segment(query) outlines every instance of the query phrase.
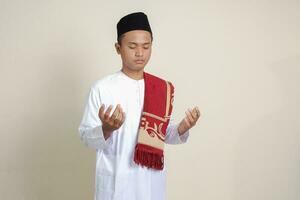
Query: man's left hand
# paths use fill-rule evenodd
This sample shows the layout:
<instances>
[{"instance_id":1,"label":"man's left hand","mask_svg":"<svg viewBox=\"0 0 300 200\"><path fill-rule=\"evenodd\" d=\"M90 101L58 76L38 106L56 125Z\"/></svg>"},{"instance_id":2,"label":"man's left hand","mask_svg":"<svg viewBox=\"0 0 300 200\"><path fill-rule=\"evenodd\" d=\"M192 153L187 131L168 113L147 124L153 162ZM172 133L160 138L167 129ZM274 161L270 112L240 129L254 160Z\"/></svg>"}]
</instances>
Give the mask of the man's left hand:
<instances>
[{"instance_id":1,"label":"man's left hand","mask_svg":"<svg viewBox=\"0 0 300 200\"><path fill-rule=\"evenodd\" d=\"M199 108L197 106L192 109L188 109L185 113L186 113L186 117L179 123L178 128L179 135L181 135L187 131L195 125L201 114Z\"/></svg>"}]
</instances>

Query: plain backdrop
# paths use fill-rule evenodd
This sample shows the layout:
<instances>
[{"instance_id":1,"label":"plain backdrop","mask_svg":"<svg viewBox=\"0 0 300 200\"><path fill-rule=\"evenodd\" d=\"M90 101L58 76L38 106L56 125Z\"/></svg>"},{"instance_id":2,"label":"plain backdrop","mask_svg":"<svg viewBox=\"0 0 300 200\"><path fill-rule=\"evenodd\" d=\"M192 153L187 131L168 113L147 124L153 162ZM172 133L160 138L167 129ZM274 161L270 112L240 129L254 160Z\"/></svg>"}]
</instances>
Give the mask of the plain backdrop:
<instances>
[{"instance_id":1,"label":"plain backdrop","mask_svg":"<svg viewBox=\"0 0 300 200\"><path fill-rule=\"evenodd\" d=\"M123 16L132 12L142 11L147 14L154 34L153 55L145 70L173 82L175 86L174 116L178 123L183 117L185 110L197 105L201 111L202 115L196 126L191 129L188 143L181 145L166 145L166 157L168 163L167 200L300 200L300 194L300 128L299 124L300 80L300 2L291 0L271 1L264 0L258 1L201 0L197 1L139 1L53 0L49 1L27 0L0 0L0 137L0 200L73 200L94 199L95 151L87 148L80 140L78 133L78 127L82 117L86 97L93 82L121 68L121 60L113 48L116 40L116 23Z\"/></svg>"}]
</instances>

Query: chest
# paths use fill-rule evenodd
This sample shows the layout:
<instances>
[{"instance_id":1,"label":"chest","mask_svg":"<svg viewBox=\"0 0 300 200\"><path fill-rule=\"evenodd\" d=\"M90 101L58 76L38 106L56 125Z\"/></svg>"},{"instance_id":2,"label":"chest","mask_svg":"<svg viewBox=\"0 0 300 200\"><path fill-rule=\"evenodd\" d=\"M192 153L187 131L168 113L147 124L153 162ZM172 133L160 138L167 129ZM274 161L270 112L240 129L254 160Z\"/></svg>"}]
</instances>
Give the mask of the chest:
<instances>
[{"instance_id":1,"label":"chest","mask_svg":"<svg viewBox=\"0 0 300 200\"><path fill-rule=\"evenodd\" d=\"M129 116L133 116L142 112L144 101L144 86L145 85L140 82L132 83L131 81L130 83L124 82L117 82L119 83L112 84L108 87L102 90L100 96L102 104L103 102L108 108L109 104L113 106L113 111L117 104L120 104L124 112Z\"/></svg>"}]
</instances>

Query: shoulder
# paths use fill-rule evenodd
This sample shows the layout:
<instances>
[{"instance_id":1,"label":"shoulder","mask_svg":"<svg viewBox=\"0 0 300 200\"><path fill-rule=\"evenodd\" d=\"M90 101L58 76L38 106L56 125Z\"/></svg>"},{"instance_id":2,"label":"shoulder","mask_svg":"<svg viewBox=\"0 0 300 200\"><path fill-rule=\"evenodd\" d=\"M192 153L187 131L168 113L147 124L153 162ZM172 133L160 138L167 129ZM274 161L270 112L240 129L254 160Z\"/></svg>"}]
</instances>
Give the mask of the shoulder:
<instances>
[{"instance_id":1,"label":"shoulder","mask_svg":"<svg viewBox=\"0 0 300 200\"><path fill-rule=\"evenodd\" d=\"M118 71L110 74L108 74L106 75L101 78L94 81L91 86L91 90L100 91L100 90L104 90L113 86L119 79L119 73Z\"/></svg>"},{"instance_id":2,"label":"shoulder","mask_svg":"<svg viewBox=\"0 0 300 200\"><path fill-rule=\"evenodd\" d=\"M114 87L116 86L116 85L120 80L120 75L118 71L117 71L110 74L105 75L101 78L94 81L91 85L90 90L93 92L98 93L106 91L108 91Z\"/></svg>"}]
</instances>

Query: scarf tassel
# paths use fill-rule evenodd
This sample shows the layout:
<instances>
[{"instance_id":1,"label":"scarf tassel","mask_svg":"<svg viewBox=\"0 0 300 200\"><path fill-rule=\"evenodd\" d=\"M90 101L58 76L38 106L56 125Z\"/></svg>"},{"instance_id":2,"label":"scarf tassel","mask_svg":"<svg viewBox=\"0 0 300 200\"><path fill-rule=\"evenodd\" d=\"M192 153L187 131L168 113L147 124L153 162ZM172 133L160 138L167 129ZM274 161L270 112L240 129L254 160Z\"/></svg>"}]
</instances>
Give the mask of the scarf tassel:
<instances>
[{"instance_id":1,"label":"scarf tassel","mask_svg":"<svg viewBox=\"0 0 300 200\"><path fill-rule=\"evenodd\" d=\"M138 143L135 148L134 161L138 164L151 168L157 169L158 170L162 170L163 168L163 160L164 158L163 151L159 149L143 144Z\"/></svg>"}]
</instances>

